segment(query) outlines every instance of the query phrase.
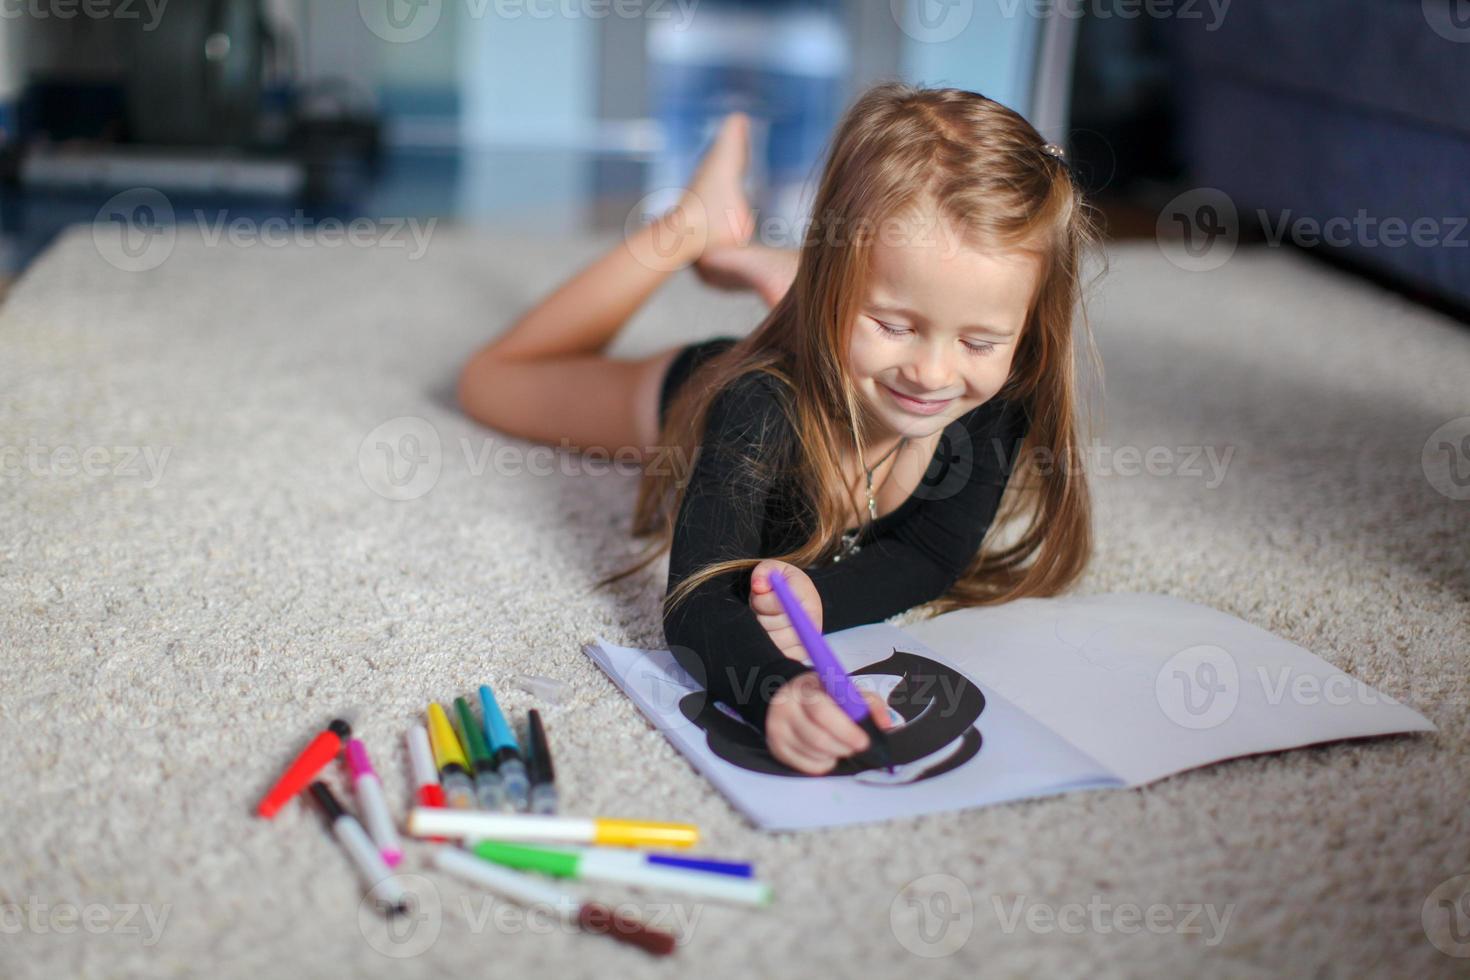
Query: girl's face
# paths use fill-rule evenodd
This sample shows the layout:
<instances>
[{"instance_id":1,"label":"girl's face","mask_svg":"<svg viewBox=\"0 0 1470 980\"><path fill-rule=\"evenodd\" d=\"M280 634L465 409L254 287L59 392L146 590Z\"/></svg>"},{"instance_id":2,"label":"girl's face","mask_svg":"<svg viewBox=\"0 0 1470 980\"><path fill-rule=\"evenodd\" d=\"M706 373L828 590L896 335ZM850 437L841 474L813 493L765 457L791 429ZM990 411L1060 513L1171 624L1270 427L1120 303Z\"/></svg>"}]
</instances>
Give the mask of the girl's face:
<instances>
[{"instance_id":1,"label":"girl's face","mask_svg":"<svg viewBox=\"0 0 1470 980\"><path fill-rule=\"evenodd\" d=\"M904 223L902 233L878 233L873 237L868 291L849 334L849 371L876 431L917 440L932 435L990 399L1006 382L1040 269L1040 259L1028 252L981 252L966 245L946 222L931 216L923 223Z\"/></svg>"}]
</instances>

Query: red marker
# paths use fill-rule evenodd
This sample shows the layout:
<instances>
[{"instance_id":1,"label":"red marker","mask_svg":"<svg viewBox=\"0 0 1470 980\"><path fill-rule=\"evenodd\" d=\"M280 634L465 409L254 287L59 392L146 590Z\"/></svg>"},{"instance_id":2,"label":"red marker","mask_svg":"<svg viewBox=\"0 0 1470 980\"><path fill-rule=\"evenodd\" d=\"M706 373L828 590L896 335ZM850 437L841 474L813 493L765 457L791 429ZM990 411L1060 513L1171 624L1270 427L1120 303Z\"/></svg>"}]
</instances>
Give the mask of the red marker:
<instances>
[{"instance_id":1,"label":"red marker","mask_svg":"<svg viewBox=\"0 0 1470 980\"><path fill-rule=\"evenodd\" d=\"M257 815L272 819L282 807L304 789L315 778L317 774L339 754L346 739L350 737L351 731L347 721L335 718L325 730L318 734L291 764L257 807Z\"/></svg>"},{"instance_id":2,"label":"red marker","mask_svg":"<svg viewBox=\"0 0 1470 980\"><path fill-rule=\"evenodd\" d=\"M408 743L411 767L416 785L416 798L419 806L447 808L447 799L439 779L438 771L435 766L429 737L426 729L422 724L411 727L408 734ZM434 841L444 842L445 838L435 836Z\"/></svg>"}]
</instances>

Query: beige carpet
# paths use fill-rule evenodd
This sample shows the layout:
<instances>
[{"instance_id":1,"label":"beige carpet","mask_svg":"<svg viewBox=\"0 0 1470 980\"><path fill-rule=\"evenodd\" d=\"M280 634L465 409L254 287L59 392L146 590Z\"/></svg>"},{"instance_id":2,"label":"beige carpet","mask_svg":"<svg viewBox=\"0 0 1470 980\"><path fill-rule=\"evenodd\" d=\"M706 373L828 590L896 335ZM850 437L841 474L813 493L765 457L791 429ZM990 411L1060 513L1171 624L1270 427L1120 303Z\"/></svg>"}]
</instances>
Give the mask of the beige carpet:
<instances>
[{"instance_id":1,"label":"beige carpet","mask_svg":"<svg viewBox=\"0 0 1470 980\"><path fill-rule=\"evenodd\" d=\"M1433 431L1470 413L1470 335L1464 327L1289 252L1244 250L1211 274L1179 272L1149 244L1117 249L1093 310L1109 376L1103 447L1166 448L1164 472L1096 470L1100 548L1082 591L1157 590L1211 605L1283 635L1424 712L1442 731L1249 758L1174 777L1144 790L1075 795L833 832L767 836L748 829L578 650L594 636L656 648L662 567L612 593L588 593L592 580L623 562L635 478L553 466L538 476L496 465L497 446L528 447L467 423L446 398L457 363L599 246L435 232L427 249L231 244L185 230L157 268L126 272L113 244L75 228L25 273L0 311L0 637L4 641L0 976L189 976L901 976L928 969L952 976L1465 975L1469 962L1442 953L1456 876L1469 872L1470 503L1438 491L1421 458ZM375 754L395 804L407 797L403 733L427 703L497 681L516 715L539 702L512 685L521 672L565 681L567 702L545 710L570 811L690 820L704 828L709 853L752 858L778 894L770 911L750 911L599 888L682 935L677 955L660 963L598 937L571 935L432 871L420 846L404 862L424 905L411 933L385 936L343 856L309 809L296 803L272 823L249 814L282 762L333 715L349 714ZM685 273L641 313L614 350L629 355L753 325L756 301L706 293ZM430 460L387 498L369 487L379 442ZM1186 456L1201 445L1230 456L1223 478Z\"/></svg>"}]
</instances>

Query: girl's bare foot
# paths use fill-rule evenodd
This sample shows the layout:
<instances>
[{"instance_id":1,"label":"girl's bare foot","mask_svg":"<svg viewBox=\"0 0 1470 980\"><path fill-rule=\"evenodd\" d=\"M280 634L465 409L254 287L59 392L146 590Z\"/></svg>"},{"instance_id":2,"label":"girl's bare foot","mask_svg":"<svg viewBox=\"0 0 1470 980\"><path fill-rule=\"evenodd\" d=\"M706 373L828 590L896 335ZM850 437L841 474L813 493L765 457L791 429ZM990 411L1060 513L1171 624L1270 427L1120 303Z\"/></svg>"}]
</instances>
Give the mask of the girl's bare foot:
<instances>
[{"instance_id":1,"label":"girl's bare foot","mask_svg":"<svg viewBox=\"0 0 1470 980\"><path fill-rule=\"evenodd\" d=\"M749 118L744 112L734 112L724 116L713 144L703 158L685 193L685 206L695 213L702 211L708 223L706 254L719 249L748 244L755 230L755 221L742 186L749 155Z\"/></svg>"},{"instance_id":2,"label":"girl's bare foot","mask_svg":"<svg viewBox=\"0 0 1470 980\"><path fill-rule=\"evenodd\" d=\"M704 283L717 289L732 290L754 289L768 306L774 306L789 290L796 274L799 258L797 250L755 244L743 246L729 246L707 249L694 264L695 272Z\"/></svg>"}]
</instances>

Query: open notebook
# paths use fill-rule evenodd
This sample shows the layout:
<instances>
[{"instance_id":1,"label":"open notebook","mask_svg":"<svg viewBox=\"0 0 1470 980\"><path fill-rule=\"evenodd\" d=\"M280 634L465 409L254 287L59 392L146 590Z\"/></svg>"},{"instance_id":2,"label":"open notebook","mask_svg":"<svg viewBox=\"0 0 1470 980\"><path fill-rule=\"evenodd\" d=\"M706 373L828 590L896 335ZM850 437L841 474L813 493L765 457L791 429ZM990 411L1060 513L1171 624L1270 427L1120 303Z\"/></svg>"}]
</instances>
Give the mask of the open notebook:
<instances>
[{"instance_id":1,"label":"open notebook","mask_svg":"<svg viewBox=\"0 0 1470 980\"><path fill-rule=\"evenodd\" d=\"M895 770L864 770L847 761L833 774L813 778L786 768L766 751L763 736L724 705L712 702L667 651L643 651L598 640L584 649L662 733L759 828L785 830L854 824L1078 790L1138 786L1184 770L1235 757L1347 738L1436 730L1421 714L1373 690L1295 644L1212 608L1158 594L1125 593L1014 601L1003 606L960 610L902 628L880 622L828 635L829 644L859 686L879 692L890 706Z\"/></svg>"}]
</instances>

